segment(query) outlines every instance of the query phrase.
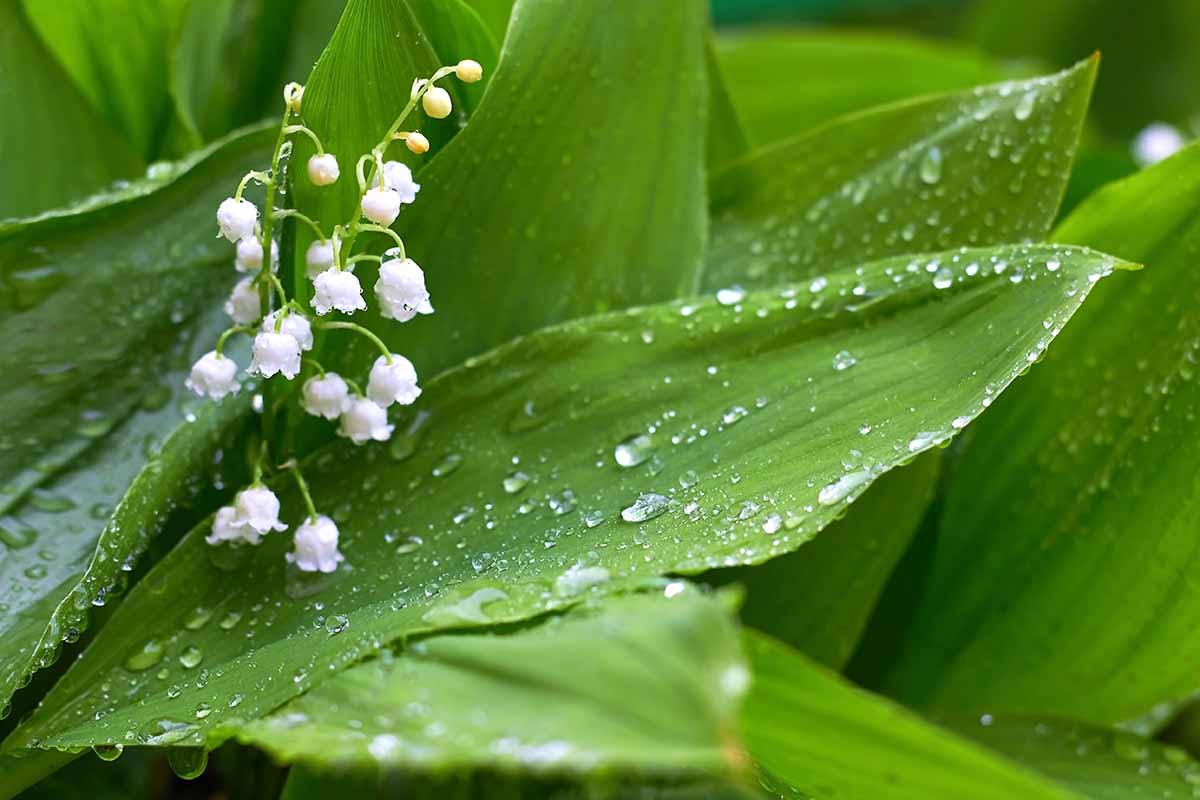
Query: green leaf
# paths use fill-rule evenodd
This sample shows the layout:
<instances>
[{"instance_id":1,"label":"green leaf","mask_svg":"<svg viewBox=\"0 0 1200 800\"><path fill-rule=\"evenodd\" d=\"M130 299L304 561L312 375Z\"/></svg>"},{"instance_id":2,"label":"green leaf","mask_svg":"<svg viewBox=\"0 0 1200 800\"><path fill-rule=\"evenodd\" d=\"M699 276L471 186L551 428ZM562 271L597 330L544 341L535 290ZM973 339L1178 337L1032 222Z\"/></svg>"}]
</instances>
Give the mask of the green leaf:
<instances>
[{"instance_id":1,"label":"green leaf","mask_svg":"<svg viewBox=\"0 0 1200 800\"><path fill-rule=\"evenodd\" d=\"M1149 265L1144 273L1098 292L1041 370L986 415L950 484L931 573L911 636L886 686L907 700L948 709L1050 715L1107 725L1141 715L1159 704L1193 694L1198 684L1193 666L1200 658L1200 642L1193 634L1200 616L1200 586L1196 585L1195 522L1200 497L1194 471L1200 457L1195 416L1200 393L1196 362L1200 355L1200 283L1193 263L1200 244L1200 147L1191 147L1169 160L1093 195L1054 233L1057 240L1108 248Z\"/></svg>"},{"instance_id":2,"label":"green leaf","mask_svg":"<svg viewBox=\"0 0 1200 800\"><path fill-rule=\"evenodd\" d=\"M938 453L931 453L902 469L885 474L849 510L848 516L835 522L803 548L760 565L715 572L707 578L720 583L741 582L747 590L741 613L743 622L803 651L808 657L837 670L844 666L853 652L888 579L916 531L931 500L939 469Z\"/></svg>"},{"instance_id":3,"label":"green leaf","mask_svg":"<svg viewBox=\"0 0 1200 800\"><path fill-rule=\"evenodd\" d=\"M175 43L170 55L169 89L181 126L196 144L206 139L205 129L209 119L213 92L213 83L221 72L224 45L234 14L234 0L191 0L184 11Z\"/></svg>"},{"instance_id":4,"label":"green leaf","mask_svg":"<svg viewBox=\"0 0 1200 800\"><path fill-rule=\"evenodd\" d=\"M405 208L396 226L406 240L408 255L422 265L437 313L401 327L384 322L385 340L414 361L420 374L433 374L519 334L584 314L677 297L692 292L701 262L706 224L704 181L704 8L701 2L623 3L621 14L606 4L521 0L505 45L505 56L470 124L421 171L419 201ZM345 337L348 362L367 365L375 357L359 347L359 337ZM374 272L364 263L359 274L365 286L374 283ZM376 140L391 119L367 126ZM673 81L646 80L644 76L669 71ZM354 79L360 79L356 53Z\"/></svg>"},{"instance_id":5,"label":"green leaf","mask_svg":"<svg viewBox=\"0 0 1200 800\"><path fill-rule=\"evenodd\" d=\"M213 238L215 204L251 163L263 158L264 135L251 132L181 165L153 192L141 186L93 210L53 215L0 228L0 273L17 291L0 310L0 333L9 344L0 355L0 369L11 378L0 391L6 413L0 421L5 516L0 519L0 601L6 612L0 616L0 708L35 669L53 662L62 640L73 641L86 626L88 610L122 586L136 556L166 524L170 507L185 503L203 487L222 433L247 411L248 400L229 400L219 406L184 405L194 422L182 424L183 381L196 337L201 352L210 348L215 324L222 324L220 297L234 280L228 243Z\"/></svg>"},{"instance_id":6,"label":"green leaf","mask_svg":"<svg viewBox=\"0 0 1200 800\"><path fill-rule=\"evenodd\" d=\"M749 633L743 637L754 678L742 711L740 728L749 754L763 771L774 796L815 800L962 800L999 800L1049 798L1068 800L1072 794L975 745L931 725L905 709L862 690L764 636Z\"/></svg>"},{"instance_id":7,"label":"green leaf","mask_svg":"<svg viewBox=\"0 0 1200 800\"><path fill-rule=\"evenodd\" d=\"M1095 59L1053 76L1020 81L891 106L857 115L749 156L712 178L712 234L702 286L709 289L735 284L758 287L901 252L936 250L960 244L979 246L1024 239L1040 240L1050 228L1066 184L1096 67Z\"/></svg>"},{"instance_id":8,"label":"green leaf","mask_svg":"<svg viewBox=\"0 0 1200 800\"><path fill-rule=\"evenodd\" d=\"M0 798L12 798L28 788L37 784L69 764L76 758L75 754L54 750L26 750L17 755L0 755Z\"/></svg>"},{"instance_id":9,"label":"green leaf","mask_svg":"<svg viewBox=\"0 0 1200 800\"><path fill-rule=\"evenodd\" d=\"M136 155L88 106L71 81L40 42L17 2L0 3L0 91L6 111L0 118L0 196L0 219L32 214L74 200L113 181L139 172L142 164Z\"/></svg>"},{"instance_id":10,"label":"green leaf","mask_svg":"<svg viewBox=\"0 0 1200 800\"><path fill-rule=\"evenodd\" d=\"M710 33L706 43L705 57L708 87L708 118L706 164L709 171L714 172L743 156L750 151L750 144L742 123L730 97L727 80L723 74L714 49L714 39Z\"/></svg>"},{"instance_id":11,"label":"green leaf","mask_svg":"<svg viewBox=\"0 0 1200 800\"><path fill-rule=\"evenodd\" d=\"M755 143L769 143L785 139L844 114L923 95L961 90L1007 77L995 63L975 51L903 35L869 32L837 32L763 28L736 31L717 38L717 58L731 86L735 86L735 104Z\"/></svg>"},{"instance_id":12,"label":"green leaf","mask_svg":"<svg viewBox=\"0 0 1200 800\"><path fill-rule=\"evenodd\" d=\"M23 0L23 6L34 27L99 115L123 135L145 161L161 157L161 146L174 113L168 89L170 46L186 8L187 0L64 0L52 3Z\"/></svg>"},{"instance_id":13,"label":"green leaf","mask_svg":"<svg viewBox=\"0 0 1200 800\"><path fill-rule=\"evenodd\" d=\"M236 718L253 719L394 639L421 631L519 620L577 602L587 591L633 587L654 576L765 560L798 547L834 518L879 474L950 438L1038 356L1113 259L1082 249L1015 246L882 261L827 276L824 290L795 287L749 295L734 305L702 299L580 320L524 337L429 382L388 446L354 448L343 441L312 458L307 470L317 504L338 520L348 565L333 575L308 576L284 564L291 537L274 535L257 548L214 548L204 543L205 526L194 531L131 592L114 617L14 740L59 747L115 741L161 742L163 736L199 744ZM163 643L171 674L131 676L123 665L151 640ZM214 612L213 621L194 631L184 624L198 606ZM302 507L290 480L278 486L285 510Z\"/></svg>"},{"instance_id":14,"label":"green leaf","mask_svg":"<svg viewBox=\"0 0 1200 800\"><path fill-rule=\"evenodd\" d=\"M989 716L985 719L953 724L955 730L1092 800L1171 800L1194 795L1195 786L1200 782L1200 765L1183 750L1132 734L1063 721Z\"/></svg>"},{"instance_id":15,"label":"green leaf","mask_svg":"<svg viewBox=\"0 0 1200 800\"><path fill-rule=\"evenodd\" d=\"M397 656L377 659L344 671L266 717L240 728L238 740L264 749L283 762L368 767L432 773L485 769L537 774L635 773L644 777L714 776L730 770L734 714L748 675L741 658L736 630L719 603L690 587L670 600L651 595L622 596L510 634L438 636L418 643ZM380 716L380 708L395 710Z\"/></svg>"},{"instance_id":16,"label":"green leaf","mask_svg":"<svg viewBox=\"0 0 1200 800\"><path fill-rule=\"evenodd\" d=\"M473 8L484 22L496 42L503 43L514 4L514 0L466 0L467 4Z\"/></svg>"}]
</instances>

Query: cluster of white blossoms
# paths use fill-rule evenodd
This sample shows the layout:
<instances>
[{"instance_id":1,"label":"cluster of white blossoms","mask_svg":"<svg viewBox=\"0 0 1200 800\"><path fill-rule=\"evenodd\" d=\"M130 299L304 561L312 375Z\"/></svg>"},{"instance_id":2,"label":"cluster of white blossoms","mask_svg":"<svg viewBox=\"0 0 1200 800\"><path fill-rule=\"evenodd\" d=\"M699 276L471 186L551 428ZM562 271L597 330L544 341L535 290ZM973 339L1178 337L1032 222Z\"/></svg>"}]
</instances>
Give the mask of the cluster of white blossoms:
<instances>
[{"instance_id":1,"label":"cluster of white blossoms","mask_svg":"<svg viewBox=\"0 0 1200 800\"><path fill-rule=\"evenodd\" d=\"M390 143L401 140L414 155L429 151L429 140L418 131L399 130L418 102L428 117L442 119L452 113L452 96L435 82L451 74L465 82L479 81L483 70L477 62L465 60L413 83L409 102L378 145L358 160L355 170L359 191L358 217L325 233L319 223L295 209L276 209L273 205L287 138L297 133L311 138L317 152L307 162L307 177L315 186L330 186L342 178L337 156L326 152L316 134L299 121L304 87L291 83L284 90L285 112L270 171L247 173L233 196L221 201L216 215L220 234L236 246L234 269L243 274L223 306L235 325L220 335L215 348L195 362L185 385L197 394L218 400L239 390L238 365L221 351L229 336L240 333L253 336L252 357L246 373L266 381L278 375L288 382L310 372L301 385L298 404L308 414L338 423L337 433L357 445L389 439L395 427L388 422L388 407L413 403L421 393L414 365L406 357L392 352L372 330L345 319L326 319L334 312L347 317L368 307L355 267L362 262L378 262L378 276L372 288L381 317L403 323L433 311L422 268L406 255L404 242L391 228L404 205L413 203L420 189L407 165L384 157ZM261 478L272 462L265 436L252 484L237 494L233 504L217 510L208 544L230 542L258 545L265 534L288 529L280 518L280 500ZM339 531L333 520L318 513L294 457L276 468L293 472L308 513L294 534L294 551L286 555L289 563L304 571L333 572L344 558L338 549ZM367 338L381 352L369 369L365 388L348 378L323 368L309 353L319 346L318 333L328 330L349 330ZM291 300L278 273L279 249L272 235L273 224L290 218L306 224L316 237L305 253L305 286L294 286ZM383 233L395 243L380 256L355 247L361 234ZM265 215L242 195L251 180L266 186ZM300 294L310 297L307 306L298 300Z\"/></svg>"}]
</instances>

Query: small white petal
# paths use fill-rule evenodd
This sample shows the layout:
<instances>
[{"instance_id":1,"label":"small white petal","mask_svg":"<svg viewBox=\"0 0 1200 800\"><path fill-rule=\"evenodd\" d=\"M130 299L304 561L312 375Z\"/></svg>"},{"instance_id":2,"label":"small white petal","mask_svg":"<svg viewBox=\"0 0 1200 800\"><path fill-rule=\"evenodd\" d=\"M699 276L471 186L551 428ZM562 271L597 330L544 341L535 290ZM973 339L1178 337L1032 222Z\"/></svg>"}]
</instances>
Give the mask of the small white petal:
<instances>
[{"instance_id":1,"label":"small white petal","mask_svg":"<svg viewBox=\"0 0 1200 800\"><path fill-rule=\"evenodd\" d=\"M251 278L247 277L239 281L224 305L224 310L237 324L248 325L257 321L260 317L261 306L259 293Z\"/></svg>"},{"instance_id":2,"label":"small white petal","mask_svg":"<svg viewBox=\"0 0 1200 800\"><path fill-rule=\"evenodd\" d=\"M419 91L429 82L425 79L414 79L410 89L410 99L414 100L417 98Z\"/></svg>"},{"instance_id":3,"label":"small white petal","mask_svg":"<svg viewBox=\"0 0 1200 800\"><path fill-rule=\"evenodd\" d=\"M362 198L362 215L372 222L386 227L391 225L398 216L401 204L400 195L395 191L388 188L375 187L367 191Z\"/></svg>"},{"instance_id":4,"label":"small white petal","mask_svg":"<svg viewBox=\"0 0 1200 800\"><path fill-rule=\"evenodd\" d=\"M395 402L405 405L413 403L422 392L417 383L418 378L414 365L406 358L397 354L391 354L391 364L386 357L381 355L375 362L370 372L366 394L372 401L385 408Z\"/></svg>"},{"instance_id":5,"label":"small white petal","mask_svg":"<svg viewBox=\"0 0 1200 800\"><path fill-rule=\"evenodd\" d=\"M345 559L338 549L339 531L332 519L323 515L307 519L294 533L294 552L287 553L285 557L288 562L294 564L302 571L329 573L334 572L338 564Z\"/></svg>"},{"instance_id":6,"label":"small white petal","mask_svg":"<svg viewBox=\"0 0 1200 800\"><path fill-rule=\"evenodd\" d=\"M394 427L387 423L387 411L369 399L356 398L342 415L337 433L344 437L350 438L354 444L362 444L370 440L385 441L390 438Z\"/></svg>"},{"instance_id":7,"label":"small white petal","mask_svg":"<svg viewBox=\"0 0 1200 800\"><path fill-rule=\"evenodd\" d=\"M253 204L245 200L236 200L231 197L222 201L217 212L217 219L221 234L231 242L235 243L242 239L252 235L257 222L258 210Z\"/></svg>"},{"instance_id":8,"label":"small white petal","mask_svg":"<svg viewBox=\"0 0 1200 800\"><path fill-rule=\"evenodd\" d=\"M331 420L337 418L347 411L352 401L346 381L338 373L328 372L323 376L315 376L307 380L302 387L302 406L308 414Z\"/></svg>"},{"instance_id":9,"label":"small white petal","mask_svg":"<svg viewBox=\"0 0 1200 800\"><path fill-rule=\"evenodd\" d=\"M215 516L211 534L205 537L206 542L211 545L215 545L225 542L243 542L253 545L259 544L261 540L261 534L256 530L248 525L238 522L236 509L230 505L219 508Z\"/></svg>"},{"instance_id":10,"label":"small white petal","mask_svg":"<svg viewBox=\"0 0 1200 800\"><path fill-rule=\"evenodd\" d=\"M258 333L255 337L252 352L252 360L248 371L268 379L278 372L290 381L299 373L301 366L301 345L292 335L267 331Z\"/></svg>"},{"instance_id":11,"label":"small white petal","mask_svg":"<svg viewBox=\"0 0 1200 800\"><path fill-rule=\"evenodd\" d=\"M195 362L185 383L186 387L200 396L206 396L218 400L238 390L239 385L236 379L237 365L232 359L219 354L215 350L207 353Z\"/></svg>"},{"instance_id":12,"label":"small white petal","mask_svg":"<svg viewBox=\"0 0 1200 800\"><path fill-rule=\"evenodd\" d=\"M269 489L264 486L253 486L239 492L235 498L234 505L235 514L232 518L233 524L247 526L260 534L276 531L286 530L287 526L279 520L280 503L276 495Z\"/></svg>"},{"instance_id":13,"label":"small white petal","mask_svg":"<svg viewBox=\"0 0 1200 800\"><path fill-rule=\"evenodd\" d=\"M384 163L383 175L385 187L397 193L401 204L410 204L414 202L417 194L421 188L419 184L414 181L412 173L409 167L400 161L389 161Z\"/></svg>"},{"instance_id":14,"label":"small white petal","mask_svg":"<svg viewBox=\"0 0 1200 800\"><path fill-rule=\"evenodd\" d=\"M319 315L323 315L334 309L350 314L357 310L366 309L366 304L362 296L362 290L358 279L352 272L330 268L319 274L314 280L314 295L310 302Z\"/></svg>"},{"instance_id":15,"label":"small white petal","mask_svg":"<svg viewBox=\"0 0 1200 800\"><path fill-rule=\"evenodd\" d=\"M315 155L310 158L307 165L308 174L312 183L318 186L326 186L335 183L340 175L340 170L336 159L332 154L326 153L321 155Z\"/></svg>"},{"instance_id":16,"label":"small white petal","mask_svg":"<svg viewBox=\"0 0 1200 800\"><path fill-rule=\"evenodd\" d=\"M263 319L261 330L265 332L276 332L277 322L280 333L286 334L294 338L298 343L303 353L313 348L313 336L311 324L307 317L295 311L284 314L280 322L279 319L284 310L280 309L273 312Z\"/></svg>"}]
</instances>

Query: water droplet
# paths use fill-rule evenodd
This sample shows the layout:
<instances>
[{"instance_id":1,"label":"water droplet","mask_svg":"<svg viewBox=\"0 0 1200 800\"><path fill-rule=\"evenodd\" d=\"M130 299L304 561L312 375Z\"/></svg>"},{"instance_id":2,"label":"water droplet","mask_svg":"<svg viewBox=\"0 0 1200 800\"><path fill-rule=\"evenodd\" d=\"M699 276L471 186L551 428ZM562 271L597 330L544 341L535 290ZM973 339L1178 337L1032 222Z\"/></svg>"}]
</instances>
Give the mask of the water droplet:
<instances>
[{"instance_id":1,"label":"water droplet","mask_svg":"<svg viewBox=\"0 0 1200 800\"><path fill-rule=\"evenodd\" d=\"M521 471L516 471L508 475L503 481L503 487L506 493L510 494L514 494L521 491L530 482L530 476Z\"/></svg>"},{"instance_id":2,"label":"water droplet","mask_svg":"<svg viewBox=\"0 0 1200 800\"><path fill-rule=\"evenodd\" d=\"M939 267L934 275L933 282L934 287L939 290L949 288L953 283L953 272L947 267Z\"/></svg>"},{"instance_id":3,"label":"water droplet","mask_svg":"<svg viewBox=\"0 0 1200 800\"><path fill-rule=\"evenodd\" d=\"M350 625L350 619L345 615L338 614L332 615L325 621L324 627L327 633L331 636L339 634L348 629Z\"/></svg>"},{"instance_id":4,"label":"water droplet","mask_svg":"<svg viewBox=\"0 0 1200 800\"><path fill-rule=\"evenodd\" d=\"M167 760L170 767L177 776L185 780L192 780L201 776L207 767L208 761L208 751L201 747L172 747L167 749Z\"/></svg>"},{"instance_id":5,"label":"water droplet","mask_svg":"<svg viewBox=\"0 0 1200 800\"><path fill-rule=\"evenodd\" d=\"M749 413L747 409L741 406L733 406L723 414L722 421L727 426L732 425L745 418Z\"/></svg>"},{"instance_id":6,"label":"water droplet","mask_svg":"<svg viewBox=\"0 0 1200 800\"><path fill-rule=\"evenodd\" d=\"M868 470L859 470L842 476L823 487L818 494L818 503L822 505L831 505L843 500L855 490L869 481L872 473Z\"/></svg>"},{"instance_id":7,"label":"water droplet","mask_svg":"<svg viewBox=\"0 0 1200 800\"><path fill-rule=\"evenodd\" d=\"M843 350L835 354L832 363L835 370L839 371L843 371L852 367L857 363L857 359L849 351Z\"/></svg>"},{"instance_id":8,"label":"water droplet","mask_svg":"<svg viewBox=\"0 0 1200 800\"><path fill-rule=\"evenodd\" d=\"M594 587L607 583L610 579L610 574L607 569L597 566L584 566L576 564L571 567L558 576L555 581L555 591L559 596L570 597L580 594Z\"/></svg>"},{"instance_id":9,"label":"water droplet","mask_svg":"<svg viewBox=\"0 0 1200 800\"><path fill-rule=\"evenodd\" d=\"M1036 92L1030 91L1022 95L1018 100L1013 110L1014 117L1019 121L1027 120L1033 112L1036 100Z\"/></svg>"},{"instance_id":10,"label":"water droplet","mask_svg":"<svg viewBox=\"0 0 1200 800\"><path fill-rule=\"evenodd\" d=\"M190 669L194 668L200 664L203 658L203 653L197 646L189 646L180 653L178 659L180 664L186 669Z\"/></svg>"},{"instance_id":11,"label":"water droplet","mask_svg":"<svg viewBox=\"0 0 1200 800\"><path fill-rule=\"evenodd\" d=\"M404 555L412 553L419 549L424 544L424 540L418 536L409 536L401 543L396 547L395 552L398 555Z\"/></svg>"},{"instance_id":12,"label":"water droplet","mask_svg":"<svg viewBox=\"0 0 1200 800\"><path fill-rule=\"evenodd\" d=\"M228 611L222 618L218 624L221 629L228 631L235 627L242 618L241 612L235 611Z\"/></svg>"},{"instance_id":13,"label":"water droplet","mask_svg":"<svg viewBox=\"0 0 1200 800\"><path fill-rule=\"evenodd\" d=\"M621 518L627 522L640 523L655 518L666 512L671 502L669 498L663 495L655 493L642 493L634 503L621 511Z\"/></svg>"},{"instance_id":14,"label":"water droplet","mask_svg":"<svg viewBox=\"0 0 1200 800\"><path fill-rule=\"evenodd\" d=\"M603 523L605 517L603 512L597 509L588 511L583 515L583 520L587 528L593 528Z\"/></svg>"},{"instance_id":15,"label":"water droplet","mask_svg":"<svg viewBox=\"0 0 1200 800\"><path fill-rule=\"evenodd\" d=\"M152 639L144 643L142 649L127 658L124 665L126 669L135 672L143 671L157 664L162 660L165 650L164 646L158 640Z\"/></svg>"},{"instance_id":16,"label":"water droplet","mask_svg":"<svg viewBox=\"0 0 1200 800\"><path fill-rule=\"evenodd\" d=\"M937 183L941 179L943 164L943 159L939 147L933 146L926 151L919 165L919 174L920 178L924 183L932 185Z\"/></svg>"},{"instance_id":17,"label":"water droplet","mask_svg":"<svg viewBox=\"0 0 1200 800\"><path fill-rule=\"evenodd\" d=\"M649 435L641 434L627 438L615 446L614 453L614 460L622 467L628 468L639 465L649 459L654 451L652 439Z\"/></svg>"},{"instance_id":18,"label":"water droplet","mask_svg":"<svg viewBox=\"0 0 1200 800\"><path fill-rule=\"evenodd\" d=\"M732 306L742 301L746 295L746 291L737 285L726 288L722 288L716 292L716 298L718 303L724 306Z\"/></svg>"},{"instance_id":19,"label":"water droplet","mask_svg":"<svg viewBox=\"0 0 1200 800\"><path fill-rule=\"evenodd\" d=\"M37 530L11 519L5 519L0 524L0 542L13 549L19 549L27 547L33 544L37 537Z\"/></svg>"},{"instance_id":20,"label":"water droplet","mask_svg":"<svg viewBox=\"0 0 1200 800\"><path fill-rule=\"evenodd\" d=\"M149 722L138 731L137 739L141 744L153 746L162 746L175 743L188 737L200 727L192 723L188 723L168 717L162 717Z\"/></svg>"},{"instance_id":21,"label":"water droplet","mask_svg":"<svg viewBox=\"0 0 1200 800\"><path fill-rule=\"evenodd\" d=\"M203 719L210 715L212 711L212 707L206 702L199 702L195 708L194 712L196 719Z\"/></svg>"},{"instance_id":22,"label":"water droplet","mask_svg":"<svg viewBox=\"0 0 1200 800\"><path fill-rule=\"evenodd\" d=\"M700 478L696 471L691 469L689 469L680 475L678 481L681 488L687 489L699 483Z\"/></svg>"},{"instance_id":23,"label":"water droplet","mask_svg":"<svg viewBox=\"0 0 1200 800\"><path fill-rule=\"evenodd\" d=\"M452 473L458 469L463 461L463 457L457 453L447 453L438 464L433 467L432 474L435 477L444 477Z\"/></svg>"},{"instance_id":24,"label":"water droplet","mask_svg":"<svg viewBox=\"0 0 1200 800\"><path fill-rule=\"evenodd\" d=\"M927 448L933 444L939 435L937 432L923 431L917 433L912 440L908 441L908 451L915 453Z\"/></svg>"},{"instance_id":25,"label":"water droplet","mask_svg":"<svg viewBox=\"0 0 1200 800\"><path fill-rule=\"evenodd\" d=\"M211 609L201 607L197 607L188 616L184 622L184 627L189 630L198 630L204 627L210 620L215 612Z\"/></svg>"},{"instance_id":26,"label":"water droplet","mask_svg":"<svg viewBox=\"0 0 1200 800\"><path fill-rule=\"evenodd\" d=\"M422 618L429 623L451 625L458 623L488 623L493 621L492 617L483 611L484 607L492 603L509 600L509 594L495 587L485 587L474 591L456 602L437 606L425 613Z\"/></svg>"}]
</instances>

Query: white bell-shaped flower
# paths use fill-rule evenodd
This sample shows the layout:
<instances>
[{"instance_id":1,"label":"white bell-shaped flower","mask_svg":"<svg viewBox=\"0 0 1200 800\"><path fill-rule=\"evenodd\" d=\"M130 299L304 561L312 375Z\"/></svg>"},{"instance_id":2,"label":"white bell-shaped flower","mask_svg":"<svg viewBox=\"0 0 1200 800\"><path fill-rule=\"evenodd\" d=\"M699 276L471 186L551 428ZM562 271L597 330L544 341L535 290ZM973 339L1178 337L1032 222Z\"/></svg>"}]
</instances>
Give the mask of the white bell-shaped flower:
<instances>
[{"instance_id":1,"label":"white bell-shaped flower","mask_svg":"<svg viewBox=\"0 0 1200 800\"><path fill-rule=\"evenodd\" d=\"M387 296L379 295L380 313L382 317L403 323L412 320L419 314L427 315L434 313L434 309L427 299L414 308L401 302L393 302Z\"/></svg>"},{"instance_id":2,"label":"white bell-shaped flower","mask_svg":"<svg viewBox=\"0 0 1200 800\"><path fill-rule=\"evenodd\" d=\"M334 264L333 242L328 240L323 242L318 240L311 243L307 249L305 258L306 268L306 276L311 280Z\"/></svg>"},{"instance_id":3,"label":"white bell-shaped flower","mask_svg":"<svg viewBox=\"0 0 1200 800\"><path fill-rule=\"evenodd\" d=\"M235 323L242 325L252 324L260 318L261 304L258 289L254 286L252 278L247 277L240 280L231 293L224 306L225 311Z\"/></svg>"},{"instance_id":4,"label":"white bell-shaped flower","mask_svg":"<svg viewBox=\"0 0 1200 800\"><path fill-rule=\"evenodd\" d=\"M244 238L252 236L257 221L258 211L255 205L243 199L239 200L230 197L222 201L217 212L217 219L221 234L231 242L235 243Z\"/></svg>"},{"instance_id":5,"label":"white bell-shaped flower","mask_svg":"<svg viewBox=\"0 0 1200 800\"><path fill-rule=\"evenodd\" d=\"M417 194L421 188L419 184L415 182L410 168L402 162L396 161L389 161L384 163L383 174L385 187L397 193L401 204L410 204L414 202Z\"/></svg>"},{"instance_id":6,"label":"white bell-shaped flower","mask_svg":"<svg viewBox=\"0 0 1200 800\"><path fill-rule=\"evenodd\" d=\"M294 551L285 555L286 560L304 572L315 572L330 573L335 571L344 558L338 549L339 531L332 519L323 515L309 518L297 528L294 537Z\"/></svg>"},{"instance_id":7,"label":"white bell-shaped flower","mask_svg":"<svg viewBox=\"0 0 1200 800\"><path fill-rule=\"evenodd\" d=\"M262 266L263 249L257 237L251 236L238 241L236 250L235 267L239 272L251 272L256 271ZM275 272L278 262L278 244L272 240L271 249L272 256L271 263L271 270Z\"/></svg>"},{"instance_id":8,"label":"white bell-shaped flower","mask_svg":"<svg viewBox=\"0 0 1200 800\"><path fill-rule=\"evenodd\" d=\"M259 485L250 487L239 492L235 498L234 505L235 514L232 520L233 524L248 526L258 533L263 534L273 531L287 530L287 526L279 520L280 503L274 492L264 486Z\"/></svg>"},{"instance_id":9,"label":"white bell-shaped flower","mask_svg":"<svg viewBox=\"0 0 1200 800\"><path fill-rule=\"evenodd\" d=\"M339 165L334 155L327 153L312 156L307 163L307 172L312 183L318 186L326 186L335 183L340 175Z\"/></svg>"},{"instance_id":10,"label":"white bell-shaped flower","mask_svg":"<svg viewBox=\"0 0 1200 800\"><path fill-rule=\"evenodd\" d=\"M389 188L381 188L377 186L368 190L363 196L361 205L362 215L372 222L385 226L390 226L398 216L401 204L400 194Z\"/></svg>"},{"instance_id":11,"label":"white bell-shaped flower","mask_svg":"<svg viewBox=\"0 0 1200 800\"><path fill-rule=\"evenodd\" d=\"M240 388L236 378L237 366L233 359L218 354L215 350L207 353L197 360L192 367L189 378L185 382L186 387L200 396L207 396L215 400L219 400L229 394L235 393Z\"/></svg>"},{"instance_id":12,"label":"white bell-shaped flower","mask_svg":"<svg viewBox=\"0 0 1200 800\"><path fill-rule=\"evenodd\" d=\"M226 542L243 542L253 545L259 544L261 540L261 533L250 526L237 521L237 510L231 506L224 506L217 510L214 520L211 534L205 537L205 541L211 545L215 545Z\"/></svg>"},{"instance_id":13,"label":"white bell-shaped flower","mask_svg":"<svg viewBox=\"0 0 1200 800\"><path fill-rule=\"evenodd\" d=\"M381 355L374 363L370 372L366 393L371 400L383 408L390 406L394 402L406 405L413 403L422 392L417 384L418 378L414 365L406 358L397 354L392 354L390 364L387 357Z\"/></svg>"},{"instance_id":14,"label":"white bell-shaped flower","mask_svg":"<svg viewBox=\"0 0 1200 800\"><path fill-rule=\"evenodd\" d=\"M406 312L415 312L424 305L428 306L429 294L426 288L423 270L411 259L393 259L382 262L374 289L381 306L383 316L398 319L405 316L410 319L411 315Z\"/></svg>"},{"instance_id":15,"label":"white bell-shaped flower","mask_svg":"<svg viewBox=\"0 0 1200 800\"><path fill-rule=\"evenodd\" d=\"M293 379L301 370L301 346L295 337L285 333L277 333L272 330L258 333L254 339L251 362L249 372L267 378L279 373L289 380Z\"/></svg>"},{"instance_id":16,"label":"white bell-shaped flower","mask_svg":"<svg viewBox=\"0 0 1200 800\"><path fill-rule=\"evenodd\" d=\"M328 372L321 376L315 376L307 380L302 386L302 406L308 414L331 420L339 417L349 408L352 401L346 381L338 373Z\"/></svg>"},{"instance_id":17,"label":"white bell-shaped flower","mask_svg":"<svg viewBox=\"0 0 1200 800\"><path fill-rule=\"evenodd\" d=\"M285 315L282 308L273 312L264 318L261 328L262 332L276 332L278 322L278 332L291 336L297 341L302 352L310 351L313 346L313 336L311 324L307 317L300 313L290 310Z\"/></svg>"},{"instance_id":18,"label":"white bell-shaped flower","mask_svg":"<svg viewBox=\"0 0 1200 800\"><path fill-rule=\"evenodd\" d=\"M429 89L422 97L422 106L426 114L431 118L442 119L448 116L452 110L452 102L450 94L443 88L435 86Z\"/></svg>"},{"instance_id":19,"label":"white bell-shaped flower","mask_svg":"<svg viewBox=\"0 0 1200 800\"><path fill-rule=\"evenodd\" d=\"M310 302L319 315L325 315L333 308L348 314L367 307L362 295L362 289L358 279L352 272L330 268L319 274L314 280L314 295Z\"/></svg>"},{"instance_id":20,"label":"white bell-shaped flower","mask_svg":"<svg viewBox=\"0 0 1200 800\"><path fill-rule=\"evenodd\" d=\"M362 444L370 440L385 441L390 438L394 427L387 423L387 411L369 399L355 397L341 417L337 433L341 436L349 438L355 444Z\"/></svg>"}]
</instances>

